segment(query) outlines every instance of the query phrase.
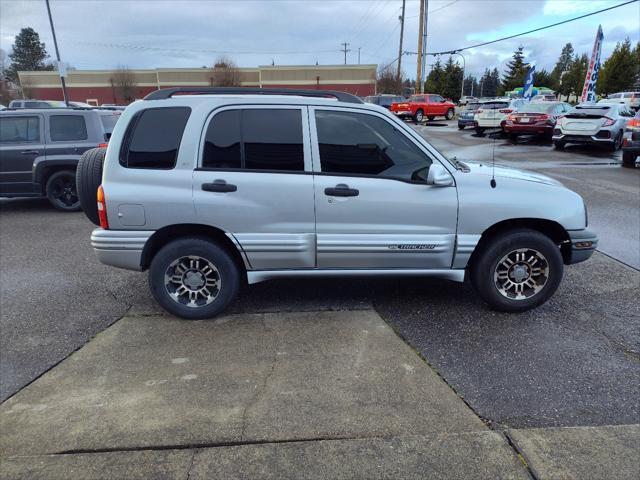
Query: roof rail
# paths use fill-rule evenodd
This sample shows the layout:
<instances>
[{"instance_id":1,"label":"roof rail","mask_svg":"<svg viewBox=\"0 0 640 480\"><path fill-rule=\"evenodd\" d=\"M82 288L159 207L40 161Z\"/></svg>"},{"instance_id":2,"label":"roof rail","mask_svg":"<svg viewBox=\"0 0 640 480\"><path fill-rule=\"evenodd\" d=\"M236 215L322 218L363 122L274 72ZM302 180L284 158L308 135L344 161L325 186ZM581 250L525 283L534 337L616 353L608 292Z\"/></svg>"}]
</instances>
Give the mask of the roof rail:
<instances>
[{"instance_id":1,"label":"roof rail","mask_svg":"<svg viewBox=\"0 0 640 480\"><path fill-rule=\"evenodd\" d=\"M177 87L157 90L147 95L143 100L157 100L170 98L177 94L206 95L287 95L324 98L329 97L335 98L339 101L349 103L364 103L361 99L354 95L348 93L330 90L317 90L274 88L238 87Z\"/></svg>"}]
</instances>

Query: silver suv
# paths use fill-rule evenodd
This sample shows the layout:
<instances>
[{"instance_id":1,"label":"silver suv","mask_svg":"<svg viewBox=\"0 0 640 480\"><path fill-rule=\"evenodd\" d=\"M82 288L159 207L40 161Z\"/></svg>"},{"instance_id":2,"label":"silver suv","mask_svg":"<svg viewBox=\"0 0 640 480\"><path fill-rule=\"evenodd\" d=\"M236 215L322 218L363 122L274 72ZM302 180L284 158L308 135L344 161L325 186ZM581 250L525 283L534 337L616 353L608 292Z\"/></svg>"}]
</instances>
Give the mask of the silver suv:
<instances>
[{"instance_id":1,"label":"silver suv","mask_svg":"<svg viewBox=\"0 0 640 480\"><path fill-rule=\"evenodd\" d=\"M234 298L242 284L286 277L354 276L359 275L433 277L460 282L468 278L481 297L496 310L523 311L540 305L554 293L563 276L563 266L589 259L597 245L597 237L587 230L587 214L582 197L552 179L538 174L447 159L415 131L384 108L364 103L355 96L339 92L244 89L162 89L129 106L116 126L107 150L90 151L77 176L90 176L104 163L96 210L83 203L83 207L102 227L94 230L90 239L100 261L120 268L149 271L150 290L155 298L170 313L189 319L208 318L222 311Z\"/></svg>"}]
</instances>

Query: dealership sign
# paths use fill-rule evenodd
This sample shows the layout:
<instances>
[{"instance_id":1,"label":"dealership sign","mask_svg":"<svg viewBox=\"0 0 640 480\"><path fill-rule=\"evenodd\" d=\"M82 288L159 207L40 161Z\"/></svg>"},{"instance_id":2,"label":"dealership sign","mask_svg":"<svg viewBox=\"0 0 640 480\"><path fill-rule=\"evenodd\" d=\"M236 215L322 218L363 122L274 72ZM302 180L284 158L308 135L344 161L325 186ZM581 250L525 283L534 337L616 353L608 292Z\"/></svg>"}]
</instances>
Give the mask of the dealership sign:
<instances>
[{"instance_id":1,"label":"dealership sign","mask_svg":"<svg viewBox=\"0 0 640 480\"><path fill-rule=\"evenodd\" d=\"M532 63L526 77L524 86L523 91L523 97L527 100L531 100L533 95L533 91L535 72L535 65L536 64Z\"/></svg>"},{"instance_id":2,"label":"dealership sign","mask_svg":"<svg viewBox=\"0 0 640 480\"><path fill-rule=\"evenodd\" d=\"M601 25L599 25L589 65L586 76L581 98L581 102L593 102L596 100L595 89L600 67L600 62L603 39L603 34Z\"/></svg>"}]
</instances>

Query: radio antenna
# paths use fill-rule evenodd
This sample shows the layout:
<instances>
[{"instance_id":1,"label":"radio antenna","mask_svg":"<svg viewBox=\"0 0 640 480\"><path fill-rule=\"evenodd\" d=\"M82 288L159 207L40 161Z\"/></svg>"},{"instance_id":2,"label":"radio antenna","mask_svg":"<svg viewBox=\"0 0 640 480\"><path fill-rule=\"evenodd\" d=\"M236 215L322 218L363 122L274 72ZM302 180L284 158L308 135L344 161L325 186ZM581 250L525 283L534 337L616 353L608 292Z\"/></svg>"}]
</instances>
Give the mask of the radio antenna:
<instances>
[{"instance_id":1,"label":"radio antenna","mask_svg":"<svg viewBox=\"0 0 640 480\"><path fill-rule=\"evenodd\" d=\"M496 188L495 171L495 134L493 135L492 150L492 177L490 181L490 184L491 188Z\"/></svg>"}]
</instances>

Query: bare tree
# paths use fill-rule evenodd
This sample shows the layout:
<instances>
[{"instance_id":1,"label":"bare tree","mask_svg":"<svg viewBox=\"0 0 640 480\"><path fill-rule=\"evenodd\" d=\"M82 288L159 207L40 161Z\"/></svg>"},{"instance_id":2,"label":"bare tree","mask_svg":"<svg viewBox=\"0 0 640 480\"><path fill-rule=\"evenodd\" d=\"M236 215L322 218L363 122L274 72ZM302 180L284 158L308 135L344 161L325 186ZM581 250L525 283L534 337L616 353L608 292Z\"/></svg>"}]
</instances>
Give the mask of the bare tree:
<instances>
[{"instance_id":1,"label":"bare tree","mask_svg":"<svg viewBox=\"0 0 640 480\"><path fill-rule=\"evenodd\" d=\"M222 56L217 58L212 69L210 82L211 86L224 87L233 87L241 85L240 78L240 72L234 61L227 57Z\"/></svg>"},{"instance_id":2,"label":"bare tree","mask_svg":"<svg viewBox=\"0 0 640 480\"><path fill-rule=\"evenodd\" d=\"M376 80L376 89L377 93L400 94L402 91L402 79L403 75L401 73L400 80L397 76L397 72L393 69L391 65L383 65L378 68Z\"/></svg>"},{"instance_id":3,"label":"bare tree","mask_svg":"<svg viewBox=\"0 0 640 480\"><path fill-rule=\"evenodd\" d=\"M127 66L118 66L110 80L113 88L115 97L121 99L127 104L132 102L136 98L138 89L135 75Z\"/></svg>"}]
</instances>

